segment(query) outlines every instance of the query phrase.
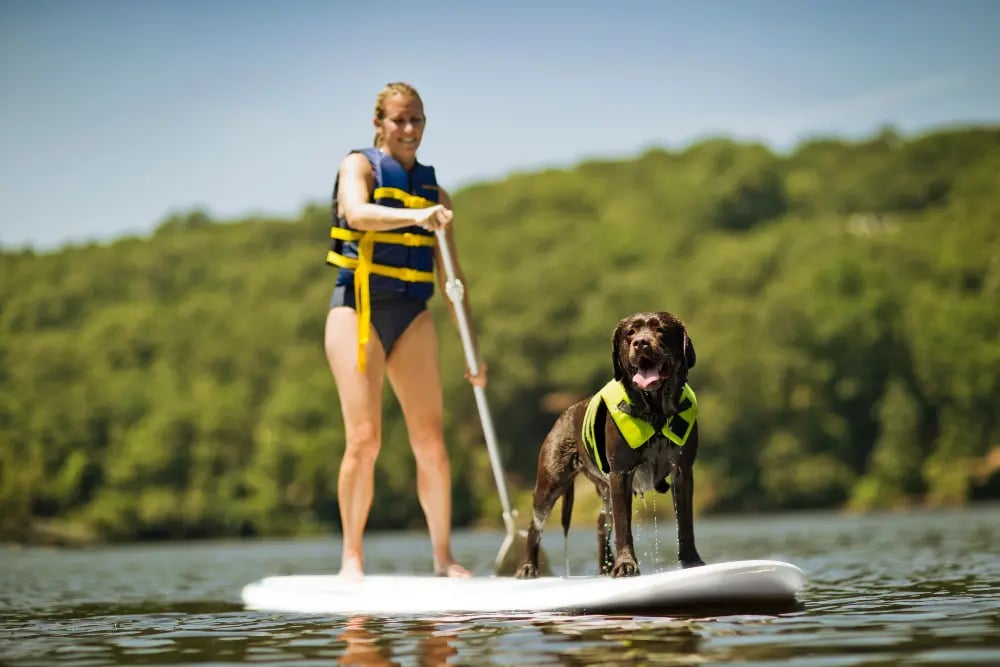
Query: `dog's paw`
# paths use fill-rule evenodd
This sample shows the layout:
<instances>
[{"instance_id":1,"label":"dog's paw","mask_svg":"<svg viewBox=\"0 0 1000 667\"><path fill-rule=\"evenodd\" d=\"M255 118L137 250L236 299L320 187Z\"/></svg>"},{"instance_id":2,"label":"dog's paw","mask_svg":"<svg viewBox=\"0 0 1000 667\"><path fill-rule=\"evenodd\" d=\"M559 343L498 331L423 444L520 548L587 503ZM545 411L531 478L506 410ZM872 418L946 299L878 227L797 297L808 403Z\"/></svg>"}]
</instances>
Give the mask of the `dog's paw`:
<instances>
[{"instance_id":1,"label":"dog's paw","mask_svg":"<svg viewBox=\"0 0 1000 667\"><path fill-rule=\"evenodd\" d=\"M670 485L666 478L664 478L654 485L654 490L662 494L666 493L670 490Z\"/></svg>"},{"instance_id":2,"label":"dog's paw","mask_svg":"<svg viewBox=\"0 0 1000 667\"><path fill-rule=\"evenodd\" d=\"M537 578L538 574L538 567L530 562L523 562L514 573L514 577L520 579L528 579Z\"/></svg>"},{"instance_id":3,"label":"dog's paw","mask_svg":"<svg viewBox=\"0 0 1000 667\"><path fill-rule=\"evenodd\" d=\"M685 569L693 567L704 566L705 564L699 557L698 559L687 561L682 561L681 564L682 568Z\"/></svg>"},{"instance_id":4,"label":"dog's paw","mask_svg":"<svg viewBox=\"0 0 1000 667\"><path fill-rule=\"evenodd\" d=\"M612 567L610 574L612 578L639 576L640 574L639 568L635 562L630 560L624 560L617 563Z\"/></svg>"}]
</instances>

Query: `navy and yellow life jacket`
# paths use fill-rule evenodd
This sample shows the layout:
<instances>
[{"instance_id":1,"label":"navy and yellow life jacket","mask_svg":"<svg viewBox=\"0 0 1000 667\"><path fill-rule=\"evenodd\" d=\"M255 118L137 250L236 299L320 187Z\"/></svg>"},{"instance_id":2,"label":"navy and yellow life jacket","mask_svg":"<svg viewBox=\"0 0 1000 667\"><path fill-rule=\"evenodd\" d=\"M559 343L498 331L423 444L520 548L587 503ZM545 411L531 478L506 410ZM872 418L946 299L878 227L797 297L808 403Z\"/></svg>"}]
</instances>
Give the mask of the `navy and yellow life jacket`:
<instances>
[{"instance_id":1,"label":"navy and yellow life jacket","mask_svg":"<svg viewBox=\"0 0 1000 667\"><path fill-rule=\"evenodd\" d=\"M607 475L608 468L604 439L596 437L596 425L598 409L602 402L609 412L619 431L631 448L636 449L642 446L658 433L676 445L682 446L687 442L696 421L698 412L696 394L686 382L683 388L677 414L672 416L659 431L646 421L631 415L620 406L631 404L623 384L616 380L611 380L592 398L586 409L582 429L582 437L592 461Z\"/></svg>"},{"instance_id":2,"label":"navy and yellow life jacket","mask_svg":"<svg viewBox=\"0 0 1000 667\"><path fill-rule=\"evenodd\" d=\"M353 287L358 315L359 369L363 371L365 367L364 347L369 338L370 308L370 290L397 292L416 299L427 299L433 294L435 239L434 233L415 225L389 231L364 231L352 229L345 218L338 215L337 208L338 177L333 188L331 240L326 262L340 268L336 285ZM426 208L438 204L439 193L434 167L417 163L408 172L400 163L377 148L353 150L363 154L368 159L374 174L374 190L369 202L395 208Z\"/></svg>"}]
</instances>

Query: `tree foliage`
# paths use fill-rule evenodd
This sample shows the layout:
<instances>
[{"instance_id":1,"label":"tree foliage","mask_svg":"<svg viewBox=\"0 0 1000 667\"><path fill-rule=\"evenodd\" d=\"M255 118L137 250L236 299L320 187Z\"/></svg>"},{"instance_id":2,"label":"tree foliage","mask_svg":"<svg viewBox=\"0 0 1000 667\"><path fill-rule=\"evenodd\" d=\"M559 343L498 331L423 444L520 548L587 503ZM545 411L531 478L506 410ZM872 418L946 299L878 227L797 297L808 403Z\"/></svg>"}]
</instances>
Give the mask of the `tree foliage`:
<instances>
[{"instance_id":1,"label":"tree foliage","mask_svg":"<svg viewBox=\"0 0 1000 667\"><path fill-rule=\"evenodd\" d=\"M699 355L690 379L700 398L703 442L698 469L698 510L728 511L812 507L883 507L919 503L959 503L997 493L1000 429L1000 128L953 129L905 139L889 129L863 142L811 139L786 156L755 145L714 138L675 152L656 148L628 160L598 161L469 186L455 193L457 241L469 283L482 353L490 366L489 392L508 478L524 514L540 443L560 408L598 388L609 376L610 334L620 317L640 309L670 310L686 321ZM344 437L336 389L325 363L321 334L334 273L324 265L328 210L311 204L294 220L213 221L201 210L171 215L150 237L64 248L56 252L0 251L0 537L35 540L42 526L71 526L105 540L292 533L326 530L337 523L336 478ZM446 436L452 453L456 523L496 522L500 508L472 394L464 380L461 343L438 296L431 302L442 342ZM422 526L412 459L400 410L388 390L371 528Z\"/></svg>"}]
</instances>

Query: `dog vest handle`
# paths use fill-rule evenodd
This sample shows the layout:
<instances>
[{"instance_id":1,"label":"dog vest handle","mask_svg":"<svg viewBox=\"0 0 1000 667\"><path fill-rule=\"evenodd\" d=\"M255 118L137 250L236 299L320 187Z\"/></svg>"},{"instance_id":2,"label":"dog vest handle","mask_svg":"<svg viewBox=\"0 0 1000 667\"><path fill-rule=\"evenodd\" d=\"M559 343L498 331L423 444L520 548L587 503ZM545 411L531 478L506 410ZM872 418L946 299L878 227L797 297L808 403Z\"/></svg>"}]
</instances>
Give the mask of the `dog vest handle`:
<instances>
[{"instance_id":1,"label":"dog vest handle","mask_svg":"<svg viewBox=\"0 0 1000 667\"><path fill-rule=\"evenodd\" d=\"M437 230L438 246L446 274L445 292L453 305L468 368L473 375L477 375L479 370L470 329L463 304L464 286L456 277L445 230ZM496 438L484 388L474 385L473 389L493 472L503 511L503 518L509 537L514 535L516 528L510 505L497 446Z\"/></svg>"}]
</instances>

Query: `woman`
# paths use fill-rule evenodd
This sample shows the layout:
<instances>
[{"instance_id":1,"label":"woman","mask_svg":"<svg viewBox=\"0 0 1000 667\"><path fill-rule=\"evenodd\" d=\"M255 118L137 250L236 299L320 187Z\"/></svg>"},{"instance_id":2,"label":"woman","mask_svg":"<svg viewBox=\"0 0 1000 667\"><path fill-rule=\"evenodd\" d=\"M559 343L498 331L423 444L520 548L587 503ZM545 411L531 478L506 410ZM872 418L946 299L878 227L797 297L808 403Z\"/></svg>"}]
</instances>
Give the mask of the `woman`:
<instances>
[{"instance_id":1,"label":"woman","mask_svg":"<svg viewBox=\"0 0 1000 667\"><path fill-rule=\"evenodd\" d=\"M449 195L437 185L434 168L418 163L416 155L426 125L422 102L416 90L405 83L391 83L375 99L375 148L353 151L341 162L333 197L334 222L328 262L340 268L325 327L325 352L338 389L345 425L346 445L337 483L343 534L341 576L361 577L363 573L362 536L373 501L375 463L381 444L381 401L384 377L388 379L400 404L416 461L418 498L426 518L432 546L434 572L441 576L468 577L471 573L453 559L450 543L451 501L450 464L443 437L443 406L436 331L426 304L433 291L433 268L441 262L435 231L444 230L450 253L455 257L452 227L453 215ZM486 367L480 362L478 375L465 374L473 385L486 386ZM436 277L443 292L444 272L439 265ZM463 276L456 258L454 268L459 280ZM468 316L468 297L461 304Z\"/></svg>"}]
</instances>

